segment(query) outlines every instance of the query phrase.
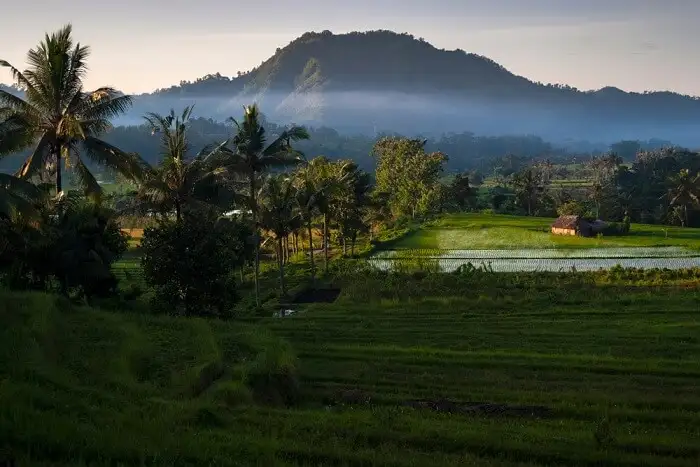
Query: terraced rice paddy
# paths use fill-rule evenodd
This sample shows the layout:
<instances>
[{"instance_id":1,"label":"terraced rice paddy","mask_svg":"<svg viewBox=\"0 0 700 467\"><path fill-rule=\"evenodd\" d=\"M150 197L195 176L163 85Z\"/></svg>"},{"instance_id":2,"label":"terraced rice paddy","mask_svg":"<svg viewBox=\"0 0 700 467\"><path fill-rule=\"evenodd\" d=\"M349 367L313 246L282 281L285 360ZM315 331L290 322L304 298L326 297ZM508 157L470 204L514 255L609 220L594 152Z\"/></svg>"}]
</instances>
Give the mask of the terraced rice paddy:
<instances>
[{"instance_id":1,"label":"terraced rice paddy","mask_svg":"<svg viewBox=\"0 0 700 467\"><path fill-rule=\"evenodd\" d=\"M465 265L470 264L476 267L484 267L496 272L573 271L592 271L616 267L648 269L684 269L700 267L700 252L677 247L630 247L626 248L561 249L483 250L389 250L379 252L368 260L370 264L382 270L389 270L401 268L402 264L433 265L443 272L452 272Z\"/></svg>"},{"instance_id":2,"label":"terraced rice paddy","mask_svg":"<svg viewBox=\"0 0 700 467\"><path fill-rule=\"evenodd\" d=\"M318 305L290 318L272 320L269 326L290 341L299 352L307 401L320 405L316 423L325 426L325 440L310 435L311 425L302 428L320 449L331 444L339 453L346 449L341 465L377 465L660 465L696 465L700 456L700 339L700 315L698 290L630 289L543 281L508 285L507 275L497 275L489 286L463 282L458 276L414 280L398 277L381 282L370 279L358 280L334 305ZM287 420L300 420L300 412Z\"/></svg>"},{"instance_id":3,"label":"terraced rice paddy","mask_svg":"<svg viewBox=\"0 0 700 467\"><path fill-rule=\"evenodd\" d=\"M650 269L683 269L700 267L700 229L685 229L656 226L633 225L630 235L593 238L571 237L552 235L549 231L550 219L472 214L445 217L395 242L369 259L369 263L382 270L386 270L415 267L450 272L469 264L499 272L568 271L592 271L616 267Z\"/></svg>"}]
</instances>

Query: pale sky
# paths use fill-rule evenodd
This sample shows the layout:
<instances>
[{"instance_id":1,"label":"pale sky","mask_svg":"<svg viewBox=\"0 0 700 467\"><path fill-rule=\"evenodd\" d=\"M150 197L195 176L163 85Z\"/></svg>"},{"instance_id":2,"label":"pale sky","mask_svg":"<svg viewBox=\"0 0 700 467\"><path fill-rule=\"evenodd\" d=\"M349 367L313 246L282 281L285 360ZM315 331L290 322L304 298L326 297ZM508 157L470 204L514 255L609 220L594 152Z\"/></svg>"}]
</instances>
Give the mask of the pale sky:
<instances>
[{"instance_id":1,"label":"pale sky","mask_svg":"<svg viewBox=\"0 0 700 467\"><path fill-rule=\"evenodd\" d=\"M700 0L292 0L103 0L26 0L3 5L0 20L0 57L24 69L26 51L37 44L45 32L52 32L68 22L73 23L75 39L92 47L87 87L110 85L130 93L145 92L217 72L231 76L254 67L304 32L328 30L338 33L360 30L386 29L421 37L439 48L463 50L487 56L517 74L536 81L568 84L583 89L596 89L609 85L632 91L669 90L700 96L700 27ZM0 82L10 83L9 74L1 70Z\"/></svg>"}]
</instances>

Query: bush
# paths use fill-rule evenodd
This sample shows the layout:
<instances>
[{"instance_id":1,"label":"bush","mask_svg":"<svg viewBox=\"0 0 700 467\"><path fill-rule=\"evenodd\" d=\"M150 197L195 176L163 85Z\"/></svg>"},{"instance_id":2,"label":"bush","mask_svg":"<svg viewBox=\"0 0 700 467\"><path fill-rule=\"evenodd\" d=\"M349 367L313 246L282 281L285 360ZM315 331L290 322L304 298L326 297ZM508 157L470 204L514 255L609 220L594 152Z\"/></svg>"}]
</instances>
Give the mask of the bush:
<instances>
[{"instance_id":1,"label":"bush","mask_svg":"<svg viewBox=\"0 0 700 467\"><path fill-rule=\"evenodd\" d=\"M606 224L605 228L601 231L604 236L614 236L625 235L629 233L630 227L629 218L625 218L627 219L621 223L613 222Z\"/></svg>"},{"instance_id":2,"label":"bush","mask_svg":"<svg viewBox=\"0 0 700 467\"><path fill-rule=\"evenodd\" d=\"M297 373L297 362L296 357L288 346L280 345L276 346L269 346L254 359L248 367L244 370L243 381L251 389L254 398L258 403L282 406L291 406L298 400L299 392L299 383Z\"/></svg>"},{"instance_id":3,"label":"bush","mask_svg":"<svg viewBox=\"0 0 700 467\"><path fill-rule=\"evenodd\" d=\"M235 286L234 272L243 260L246 240L253 234L249 228L235 220L214 217L202 214L186 214L181 222L164 221L158 227L145 229L141 244L143 252L142 261L145 281L155 289L153 301L156 311L172 314L226 316L230 311L237 298Z\"/></svg>"},{"instance_id":4,"label":"bush","mask_svg":"<svg viewBox=\"0 0 700 467\"><path fill-rule=\"evenodd\" d=\"M93 203L69 198L53 208L45 211L41 219L31 222L20 219L0 221L0 238L4 239L5 247L0 250L0 280L12 289L60 290L66 295L72 294L89 298L114 296L117 291L117 280L111 271L111 266L127 249L128 240L114 221L112 211Z\"/></svg>"}]
</instances>

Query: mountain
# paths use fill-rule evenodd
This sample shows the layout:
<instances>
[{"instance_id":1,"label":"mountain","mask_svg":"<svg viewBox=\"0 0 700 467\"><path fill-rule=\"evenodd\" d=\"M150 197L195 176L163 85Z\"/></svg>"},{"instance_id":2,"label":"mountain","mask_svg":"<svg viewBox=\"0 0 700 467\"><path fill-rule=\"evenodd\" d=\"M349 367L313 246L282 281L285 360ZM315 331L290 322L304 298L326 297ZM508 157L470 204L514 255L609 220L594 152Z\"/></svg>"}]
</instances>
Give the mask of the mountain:
<instances>
[{"instance_id":1,"label":"mountain","mask_svg":"<svg viewBox=\"0 0 700 467\"><path fill-rule=\"evenodd\" d=\"M441 50L411 35L380 31L336 35L326 31L319 33L307 33L292 42L252 71L230 78L216 74L137 97L137 114L152 110L162 111L196 102L198 114L220 118L239 115L243 104L258 101L269 119L317 126L326 125L345 131L365 132L388 131L429 134L468 131L486 135L515 134L534 134L557 142L572 139L610 142L622 139L662 138L686 145L700 145L697 127L700 122L700 102L697 98L668 92L629 93L613 87L583 92L568 86L536 83L514 74L488 58L458 50Z\"/></svg>"},{"instance_id":2,"label":"mountain","mask_svg":"<svg viewBox=\"0 0 700 467\"><path fill-rule=\"evenodd\" d=\"M536 135L558 144L573 140L607 143L622 140L664 139L685 146L700 146L700 102L699 98L667 92L630 93L613 87L584 92L565 85L544 85L514 74L488 58L458 50L439 50L422 39L387 31L357 32L337 35L326 31L319 33L309 32L296 39L252 70L235 77L225 77L218 73L135 97L135 106L129 114L115 122L119 125L141 124L143 113L154 111L163 113L195 103L196 115L219 120L240 116L242 105L257 101L270 121L332 127L343 132L374 134L378 132L395 132L438 136L447 133L468 131L485 136L511 134Z\"/></svg>"}]
</instances>

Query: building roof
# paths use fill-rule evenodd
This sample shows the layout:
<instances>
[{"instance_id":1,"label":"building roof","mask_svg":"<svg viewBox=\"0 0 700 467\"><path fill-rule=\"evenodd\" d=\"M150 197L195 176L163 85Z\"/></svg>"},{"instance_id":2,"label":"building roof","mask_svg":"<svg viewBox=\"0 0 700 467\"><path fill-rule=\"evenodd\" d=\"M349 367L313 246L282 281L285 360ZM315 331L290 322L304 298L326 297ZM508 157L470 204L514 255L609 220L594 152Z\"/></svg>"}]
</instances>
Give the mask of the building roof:
<instances>
[{"instance_id":1,"label":"building roof","mask_svg":"<svg viewBox=\"0 0 700 467\"><path fill-rule=\"evenodd\" d=\"M555 220L555 221L552 225L553 228L570 229L575 230L580 224L581 220L582 220L580 216L572 215L567 215L565 216L561 216Z\"/></svg>"}]
</instances>

